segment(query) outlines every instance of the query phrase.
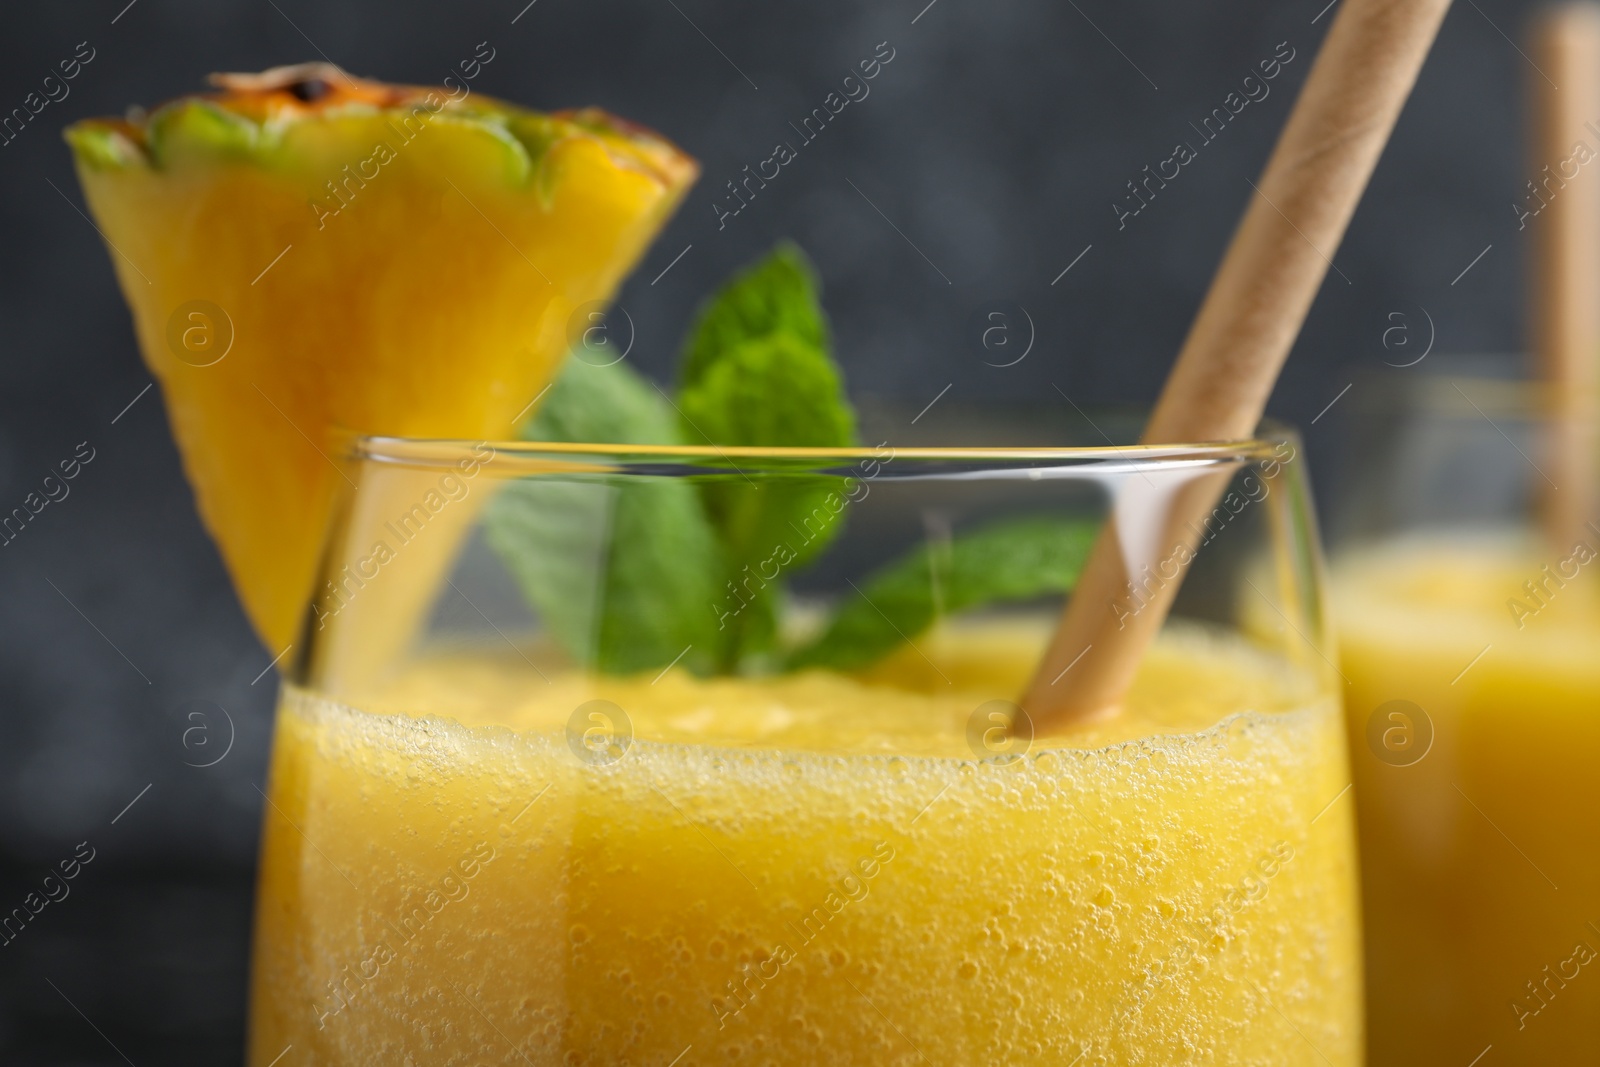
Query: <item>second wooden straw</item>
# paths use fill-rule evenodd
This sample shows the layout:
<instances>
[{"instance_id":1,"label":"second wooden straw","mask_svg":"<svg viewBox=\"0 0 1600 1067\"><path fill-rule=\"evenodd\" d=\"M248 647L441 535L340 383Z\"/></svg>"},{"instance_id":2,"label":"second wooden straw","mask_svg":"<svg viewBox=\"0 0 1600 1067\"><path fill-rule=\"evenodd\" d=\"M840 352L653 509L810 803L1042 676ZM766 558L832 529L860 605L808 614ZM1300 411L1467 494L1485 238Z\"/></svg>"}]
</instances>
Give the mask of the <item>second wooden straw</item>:
<instances>
[{"instance_id":1,"label":"second wooden straw","mask_svg":"<svg viewBox=\"0 0 1600 1067\"><path fill-rule=\"evenodd\" d=\"M1540 525L1552 547L1565 553L1585 537L1584 525L1596 517L1596 495L1600 488L1600 426L1596 426L1600 396L1600 147L1600 131L1600 4L1572 2L1548 9L1535 21L1531 52L1538 71L1533 78L1535 114L1533 175L1520 223L1532 231L1535 252L1530 305L1531 337L1544 390L1542 409L1547 421L1542 447L1539 510Z\"/></svg>"}]
</instances>

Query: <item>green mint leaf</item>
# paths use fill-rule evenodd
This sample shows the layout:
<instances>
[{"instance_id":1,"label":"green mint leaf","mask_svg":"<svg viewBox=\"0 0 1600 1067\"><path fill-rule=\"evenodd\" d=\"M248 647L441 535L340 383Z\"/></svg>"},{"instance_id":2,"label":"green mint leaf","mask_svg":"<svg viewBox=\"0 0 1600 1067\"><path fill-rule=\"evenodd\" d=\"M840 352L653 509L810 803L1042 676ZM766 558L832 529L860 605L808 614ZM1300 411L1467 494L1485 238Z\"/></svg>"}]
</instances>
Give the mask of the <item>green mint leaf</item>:
<instances>
[{"instance_id":1,"label":"green mint leaf","mask_svg":"<svg viewBox=\"0 0 1600 1067\"><path fill-rule=\"evenodd\" d=\"M791 334L779 333L741 341L718 355L695 381L683 383L677 402L686 422L684 438L693 441L699 434L717 445L841 447L855 443L855 416L845 397L840 372L826 351Z\"/></svg>"},{"instance_id":2,"label":"green mint leaf","mask_svg":"<svg viewBox=\"0 0 1600 1067\"><path fill-rule=\"evenodd\" d=\"M855 415L846 398L840 373L827 350L827 332L810 266L796 247L782 244L766 258L734 279L706 307L686 349L678 406L687 440L722 446L791 447L847 447L856 444ZM725 476L701 485L702 498L723 545L728 565L724 601L718 609L721 670L732 671L749 657L766 651L774 643L785 570L814 558L836 535L843 508L830 506L842 486L841 478L768 473L758 486L743 476Z\"/></svg>"},{"instance_id":3,"label":"green mint leaf","mask_svg":"<svg viewBox=\"0 0 1600 1067\"><path fill-rule=\"evenodd\" d=\"M608 478L604 475L541 476L506 485L490 507L486 535L550 633L577 663L608 673L623 674L660 668L678 659L691 668L704 669L718 653L714 606L727 570L720 545L693 484L671 478ZM678 416L650 384L623 364L600 367L569 360L524 434L525 439L588 443L681 444Z\"/></svg>"},{"instance_id":4,"label":"green mint leaf","mask_svg":"<svg viewBox=\"0 0 1600 1067\"><path fill-rule=\"evenodd\" d=\"M1020 601L1073 589L1099 527L1095 522L1044 517L1000 521L954 538L947 547L923 545L880 570L847 599L818 638L792 653L787 664L792 669L819 668L854 670L868 666L933 625L939 610L948 615L989 604Z\"/></svg>"},{"instance_id":5,"label":"green mint leaf","mask_svg":"<svg viewBox=\"0 0 1600 1067\"><path fill-rule=\"evenodd\" d=\"M684 348L681 379L684 386L694 385L710 366L744 340L780 334L790 336L824 352L829 347L828 328L819 302L815 272L802 251L791 242L780 242L768 256L736 276L702 306Z\"/></svg>"},{"instance_id":6,"label":"green mint leaf","mask_svg":"<svg viewBox=\"0 0 1600 1067\"><path fill-rule=\"evenodd\" d=\"M547 476L506 486L492 505L487 535L551 634L576 663L615 675L658 669L680 658L685 666L704 668L715 651L712 607L722 569L719 547L689 486L668 481L609 484L597 476L568 479Z\"/></svg>"},{"instance_id":7,"label":"green mint leaf","mask_svg":"<svg viewBox=\"0 0 1600 1067\"><path fill-rule=\"evenodd\" d=\"M525 440L603 444L647 444L674 445L684 443L676 412L651 383L622 362L597 367L569 357L534 416L521 433Z\"/></svg>"}]
</instances>

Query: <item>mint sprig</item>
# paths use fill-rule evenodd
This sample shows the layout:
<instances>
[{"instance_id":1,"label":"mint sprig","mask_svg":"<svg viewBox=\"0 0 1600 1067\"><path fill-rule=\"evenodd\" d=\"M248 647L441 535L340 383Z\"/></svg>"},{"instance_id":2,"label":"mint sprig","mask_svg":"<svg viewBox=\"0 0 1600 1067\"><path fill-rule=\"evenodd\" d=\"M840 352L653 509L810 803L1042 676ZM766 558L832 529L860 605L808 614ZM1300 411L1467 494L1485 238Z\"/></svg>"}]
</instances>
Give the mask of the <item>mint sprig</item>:
<instances>
[{"instance_id":1,"label":"mint sprig","mask_svg":"<svg viewBox=\"0 0 1600 1067\"><path fill-rule=\"evenodd\" d=\"M777 647L785 587L795 571L816 557L838 533L847 510L836 506L845 479L837 476L787 472L745 462L732 472L638 478L575 474L527 479L507 486L488 509L488 537L550 633L577 663L608 674L638 673L678 662L698 673L734 673L760 666L860 670L927 630L944 614L1071 590L1095 535L1093 523L1043 516L1001 521L955 536L945 547L922 546L876 573L840 607L813 641L786 654ZM834 359L813 269L797 247L786 243L729 282L703 306L685 343L679 388L674 400L622 363L601 368L569 359L523 436L531 440L608 444L845 447L857 444L855 417Z\"/></svg>"}]
</instances>

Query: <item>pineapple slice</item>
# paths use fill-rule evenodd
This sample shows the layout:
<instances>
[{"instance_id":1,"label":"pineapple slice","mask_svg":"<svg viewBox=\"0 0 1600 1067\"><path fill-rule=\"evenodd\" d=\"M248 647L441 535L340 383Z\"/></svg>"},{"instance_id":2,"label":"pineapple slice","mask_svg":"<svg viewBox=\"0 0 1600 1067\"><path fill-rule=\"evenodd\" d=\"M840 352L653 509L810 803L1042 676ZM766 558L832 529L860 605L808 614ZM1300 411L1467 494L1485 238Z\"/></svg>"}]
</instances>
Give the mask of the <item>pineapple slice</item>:
<instances>
[{"instance_id":1,"label":"pineapple slice","mask_svg":"<svg viewBox=\"0 0 1600 1067\"><path fill-rule=\"evenodd\" d=\"M697 165L668 141L596 110L541 114L473 94L358 80L327 64L304 64L253 75L213 75L217 93L180 98L144 116L82 121L66 130L89 206L105 237L146 363L160 385L201 516L218 545L256 631L274 654L292 642L305 619L349 433L500 440L556 371L569 343L569 322L578 308L610 297L697 176Z\"/></svg>"}]
</instances>

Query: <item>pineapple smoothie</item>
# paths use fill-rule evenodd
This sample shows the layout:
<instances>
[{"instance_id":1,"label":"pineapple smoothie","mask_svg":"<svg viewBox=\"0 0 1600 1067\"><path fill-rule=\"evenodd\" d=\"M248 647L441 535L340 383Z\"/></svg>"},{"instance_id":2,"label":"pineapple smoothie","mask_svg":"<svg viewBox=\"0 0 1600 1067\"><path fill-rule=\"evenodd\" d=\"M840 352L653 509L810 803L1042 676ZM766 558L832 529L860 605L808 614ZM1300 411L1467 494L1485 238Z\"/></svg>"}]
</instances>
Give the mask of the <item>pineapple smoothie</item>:
<instances>
[{"instance_id":1,"label":"pineapple smoothie","mask_svg":"<svg viewBox=\"0 0 1600 1067\"><path fill-rule=\"evenodd\" d=\"M667 389L607 350L567 360L692 184L698 165L660 135L593 109L541 112L476 95L354 78L325 63L214 77L215 91L67 130L87 202L108 243L146 364L160 385L197 504L271 661L286 670L264 815L248 1058L255 1067L371 1064L1126 1064L1358 1064L1363 1040L1355 859L1341 714L1322 667L1195 623L1169 622L1117 718L998 755L990 744L1045 649L1047 624L1015 614L1072 595L1111 500L1130 535L1147 519L1114 484L1265 471L1259 444L1071 450L908 449L864 439L846 390L814 267L784 241L701 304ZM1286 609L1317 628L1319 565L1302 487L1254 503L1197 592L1198 618L1236 619L1228 594L1247 550L1276 563ZM788 632L796 572L823 559L873 565L834 597L811 635ZM848 516L863 534L849 555L827 556Z\"/></svg>"},{"instance_id":2,"label":"pineapple smoothie","mask_svg":"<svg viewBox=\"0 0 1600 1067\"><path fill-rule=\"evenodd\" d=\"M1600 946L1600 815L1591 787L1600 757L1600 587L1594 573L1600 536L1565 552L1547 552L1531 540L1422 538L1394 543L1347 558L1334 573L1360 832L1373 1064L1465 1064L1491 1044L1496 1064L1592 1063L1600 1052L1600 981L1589 973ZM1427 720L1399 705L1406 718L1371 724L1386 703L1408 700Z\"/></svg>"},{"instance_id":3,"label":"pineapple smoothie","mask_svg":"<svg viewBox=\"0 0 1600 1067\"><path fill-rule=\"evenodd\" d=\"M1014 759L975 760L965 737L973 707L1022 685L1044 640L1042 628L966 627L922 643L952 685L925 689L923 660L903 654L857 678L816 670L772 679L698 679L676 669L658 681L538 676L515 659L425 659L360 711L287 687L280 712L264 844L250 1063L263 1067L292 1045L297 1063L767 1064L880 1063L1359 1063L1362 1037L1353 840L1346 806L1328 807L1348 782L1335 697L1232 638L1175 626L1147 662L1124 716ZM616 729L623 708L632 731L583 749L597 707Z\"/></svg>"}]
</instances>

